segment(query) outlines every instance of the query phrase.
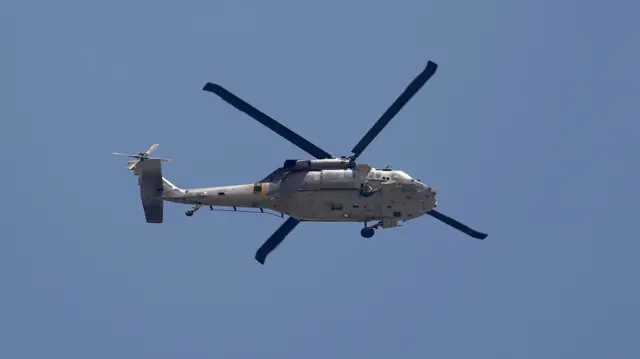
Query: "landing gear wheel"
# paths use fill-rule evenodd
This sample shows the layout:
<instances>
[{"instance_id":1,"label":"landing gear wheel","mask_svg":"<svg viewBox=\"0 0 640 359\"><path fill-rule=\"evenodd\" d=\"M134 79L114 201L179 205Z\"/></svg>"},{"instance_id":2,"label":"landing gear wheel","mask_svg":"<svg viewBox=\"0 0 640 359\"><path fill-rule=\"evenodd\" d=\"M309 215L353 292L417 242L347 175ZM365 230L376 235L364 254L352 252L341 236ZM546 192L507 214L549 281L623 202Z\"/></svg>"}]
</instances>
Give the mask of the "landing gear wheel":
<instances>
[{"instance_id":1,"label":"landing gear wheel","mask_svg":"<svg viewBox=\"0 0 640 359\"><path fill-rule=\"evenodd\" d=\"M371 238L375 234L375 230L373 228L369 227L366 227L361 230L361 236L365 238Z\"/></svg>"},{"instance_id":2,"label":"landing gear wheel","mask_svg":"<svg viewBox=\"0 0 640 359\"><path fill-rule=\"evenodd\" d=\"M202 205L203 204L198 203L193 207L191 209L187 210L185 214L188 216L192 216L197 210L199 210Z\"/></svg>"}]
</instances>

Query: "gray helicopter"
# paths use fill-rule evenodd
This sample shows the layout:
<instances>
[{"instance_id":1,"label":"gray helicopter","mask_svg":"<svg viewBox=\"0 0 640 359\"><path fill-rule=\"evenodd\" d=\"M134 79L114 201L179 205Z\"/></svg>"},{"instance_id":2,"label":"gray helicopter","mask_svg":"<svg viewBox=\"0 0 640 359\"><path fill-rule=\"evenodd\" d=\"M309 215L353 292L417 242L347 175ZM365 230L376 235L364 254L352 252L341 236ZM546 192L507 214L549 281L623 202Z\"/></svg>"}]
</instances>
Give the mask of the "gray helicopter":
<instances>
[{"instance_id":1,"label":"gray helicopter","mask_svg":"<svg viewBox=\"0 0 640 359\"><path fill-rule=\"evenodd\" d=\"M387 168L373 168L370 164L356 163L357 158L391 120L436 72L437 64L429 61L424 69L411 83L355 146L351 156L335 157L284 126L219 85L208 81L202 90L213 93L310 154L314 159L290 159L263 179L255 183L204 188L184 189L178 187L162 176L161 162L171 161L165 158L149 157L159 144L152 145L148 151L135 154L113 154L135 158L126 164L137 178L143 207L147 223L163 223L163 201L193 205L185 214L190 217L203 206L231 208L235 211L252 208L261 211L270 210L287 219L256 252L255 259L263 265L267 257L299 223L305 221L328 222L360 222L365 224L360 233L365 238L372 238L376 229L397 227L402 222L429 215L477 239L485 239L487 234L476 231L457 221L435 210L437 206L435 189L412 177L402 170Z\"/></svg>"}]
</instances>

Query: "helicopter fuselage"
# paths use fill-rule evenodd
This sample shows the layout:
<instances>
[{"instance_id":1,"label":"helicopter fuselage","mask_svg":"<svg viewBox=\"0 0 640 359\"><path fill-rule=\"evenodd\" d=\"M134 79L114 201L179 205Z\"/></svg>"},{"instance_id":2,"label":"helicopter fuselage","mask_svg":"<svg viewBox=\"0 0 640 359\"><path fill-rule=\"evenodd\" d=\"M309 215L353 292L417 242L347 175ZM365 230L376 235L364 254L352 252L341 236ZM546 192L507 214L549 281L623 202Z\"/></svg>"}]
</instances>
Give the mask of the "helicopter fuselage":
<instances>
[{"instance_id":1,"label":"helicopter fuselage","mask_svg":"<svg viewBox=\"0 0 640 359\"><path fill-rule=\"evenodd\" d=\"M326 169L322 170L298 170L286 172L279 178L250 184L180 190L163 192L163 199L172 202L208 206L220 206L269 209L306 221L350 222L383 221L387 227L396 225L398 220L404 221L419 217L436 207L435 190L412 178L403 171L387 169L373 169L361 174L354 169ZM362 185L368 185L372 192L362 193Z\"/></svg>"},{"instance_id":2,"label":"helicopter fuselage","mask_svg":"<svg viewBox=\"0 0 640 359\"><path fill-rule=\"evenodd\" d=\"M427 214L434 218L475 238L483 240L488 234L479 232L436 210L436 194L434 190L400 170L376 169L367 164L356 163L363 152L397 114L435 73L438 65L429 60L424 69L420 72L355 145L348 156L335 157L237 96L219 84L207 81L202 90L212 93L309 154L313 159L290 159L262 180L248 184L204 188L186 189L179 188L163 177L161 163L169 159L148 157L159 145L154 143L146 152L135 154L113 153L117 155L135 158L126 165L138 178L142 205L147 223L164 223L164 201L194 205L184 213L191 217L201 206L232 207L237 212L237 207L276 211L289 216L257 250L254 258L263 265L269 253L276 249L289 234L302 221L341 222L365 222L360 234L364 238L372 238L376 229L396 227L399 221L411 220ZM378 221L371 226L369 221Z\"/></svg>"}]
</instances>

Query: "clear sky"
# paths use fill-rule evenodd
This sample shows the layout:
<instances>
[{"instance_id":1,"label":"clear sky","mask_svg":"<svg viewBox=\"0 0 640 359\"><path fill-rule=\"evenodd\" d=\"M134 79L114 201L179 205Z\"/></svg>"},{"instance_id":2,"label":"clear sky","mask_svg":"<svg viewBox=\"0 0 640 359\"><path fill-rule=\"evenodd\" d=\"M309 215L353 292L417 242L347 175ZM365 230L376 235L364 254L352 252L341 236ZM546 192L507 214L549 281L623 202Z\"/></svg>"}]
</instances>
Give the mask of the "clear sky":
<instances>
[{"instance_id":1,"label":"clear sky","mask_svg":"<svg viewBox=\"0 0 640 359\"><path fill-rule=\"evenodd\" d=\"M640 239L638 232L639 79L638 6L631 1L299 1L7 1L1 1L0 114L3 179L0 188L0 358L270 358L636 358L640 294L638 286ZM164 166L164 175L182 188L254 182L290 158L307 158L307 154L201 88L208 80L220 83L329 152L344 156L429 60L439 63L438 72L363 154L359 161L402 169L438 189L439 209L490 236L479 242L429 217L407 222L404 227L378 231L370 241L360 238L361 224L302 223L262 266L253 259L256 248L284 221L274 216L203 211L185 217L186 206L166 204L164 225L145 224L135 177L125 169L126 161L109 153L145 151L153 142L161 144L155 154L176 160Z\"/></svg>"}]
</instances>

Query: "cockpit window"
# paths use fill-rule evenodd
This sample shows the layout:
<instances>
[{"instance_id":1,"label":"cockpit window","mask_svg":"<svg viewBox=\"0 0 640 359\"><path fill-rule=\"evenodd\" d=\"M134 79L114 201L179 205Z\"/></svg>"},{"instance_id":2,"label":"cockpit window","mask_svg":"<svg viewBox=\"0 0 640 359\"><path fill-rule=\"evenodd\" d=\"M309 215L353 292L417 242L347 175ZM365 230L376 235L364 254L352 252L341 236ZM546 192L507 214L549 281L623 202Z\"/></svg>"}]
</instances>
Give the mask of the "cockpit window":
<instances>
[{"instance_id":1,"label":"cockpit window","mask_svg":"<svg viewBox=\"0 0 640 359\"><path fill-rule=\"evenodd\" d=\"M413 183L414 187L416 188L418 192L423 192L429 189L429 187L422 183L422 182L414 180Z\"/></svg>"}]
</instances>

